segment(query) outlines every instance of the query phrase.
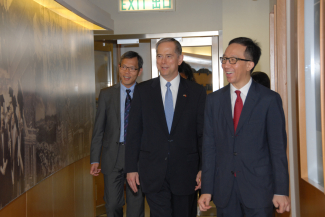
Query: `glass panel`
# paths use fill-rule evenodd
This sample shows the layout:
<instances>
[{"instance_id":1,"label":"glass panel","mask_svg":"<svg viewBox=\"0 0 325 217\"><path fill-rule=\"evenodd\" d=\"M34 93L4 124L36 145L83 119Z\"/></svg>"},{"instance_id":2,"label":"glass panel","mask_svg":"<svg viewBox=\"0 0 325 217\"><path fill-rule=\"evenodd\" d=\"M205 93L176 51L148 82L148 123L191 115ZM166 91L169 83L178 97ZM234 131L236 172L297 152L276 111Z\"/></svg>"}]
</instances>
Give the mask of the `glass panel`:
<instances>
[{"instance_id":1,"label":"glass panel","mask_svg":"<svg viewBox=\"0 0 325 217\"><path fill-rule=\"evenodd\" d=\"M96 99L98 98L100 90L106 87L108 87L112 85L112 81L111 64L111 52L100 51L96 51L94 52L95 58L95 75L96 95Z\"/></svg>"},{"instance_id":2,"label":"glass panel","mask_svg":"<svg viewBox=\"0 0 325 217\"><path fill-rule=\"evenodd\" d=\"M305 3L305 84L306 116L307 153L308 171L308 177L315 182L324 187L323 168L322 143L321 126L320 83L320 0L306 0Z\"/></svg>"},{"instance_id":3,"label":"glass panel","mask_svg":"<svg viewBox=\"0 0 325 217\"><path fill-rule=\"evenodd\" d=\"M212 65L211 50L211 46L207 46L189 47L184 46L182 49L183 49L184 61L191 66L194 75L195 81L199 84L203 85L206 88L207 94L211 93L213 89L212 86Z\"/></svg>"}]
</instances>

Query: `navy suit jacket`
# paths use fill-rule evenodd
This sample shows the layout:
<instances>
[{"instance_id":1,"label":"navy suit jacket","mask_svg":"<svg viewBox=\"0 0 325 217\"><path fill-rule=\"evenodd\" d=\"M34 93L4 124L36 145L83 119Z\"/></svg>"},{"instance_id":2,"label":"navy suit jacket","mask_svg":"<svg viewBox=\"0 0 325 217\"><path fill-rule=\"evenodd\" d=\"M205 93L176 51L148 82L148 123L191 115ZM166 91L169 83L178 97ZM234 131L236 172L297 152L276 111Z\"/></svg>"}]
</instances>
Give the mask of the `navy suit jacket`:
<instances>
[{"instance_id":1,"label":"navy suit jacket","mask_svg":"<svg viewBox=\"0 0 325 217\"><path fill-rule=\"evenodd\" d=\"M274 194L284 195L288 195L289 190L288 169L286 150L287 141L285 127L285 119L281 99L279 94L253 81L247 95L239 121L236 132L234 132L231 103L230 90L230 84L212 94L208 95L206 104L204 129L203 150L202 187L202 193L213 194L213 200L217 207L225 207L228 203L235 178L236 178L241 196L245 205L250 208L258 208L272 206L272 199ZM236 171L236 177L232 174Z\"/></svg>"},{"instance_id":2,"label":"navy suit jacket","mask_svg":"<svg viewBox=\"0 0 325 217\"><path fill-rule=\"evenodd\" d=\"M206 91L202 86L190 81L180 78L180 81L176 103L172 126L170 134L168 132L161 92L160 82L159 78L155 78L148 81L138 84L135 89L129 120L128 131L126 139L125 162L125 172L139 172L140 181L140 185L144 193L151 193L158 192L161 188L167 173L169 178L171 192L177 195L188 195L194 193L196 175L201 167L200 163L203 132L204 109L206 96Z\"/></svg>"}]
</instances>

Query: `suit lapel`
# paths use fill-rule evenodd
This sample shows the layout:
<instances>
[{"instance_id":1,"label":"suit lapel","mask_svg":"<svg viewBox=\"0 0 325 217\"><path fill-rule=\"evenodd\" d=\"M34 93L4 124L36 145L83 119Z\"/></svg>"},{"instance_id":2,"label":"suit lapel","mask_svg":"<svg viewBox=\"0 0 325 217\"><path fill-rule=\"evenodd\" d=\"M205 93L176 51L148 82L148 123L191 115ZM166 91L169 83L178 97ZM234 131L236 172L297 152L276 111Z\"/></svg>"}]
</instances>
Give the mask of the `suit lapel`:
<instances>
[{"instance_id":1,"label":"suit lapel","mask_svg":"<svg viewBox=\"0 0 325 217\"><path fill-rule=\"evenodd\" d=\"M177 96L176 100L176 104L174 113L172 126L170 134L174 131L178 123L183 112L184 111L188 96L188 87L187 87L185 79L181 78L180 77L180 82Z\"/></svg>"},{"instance_id":2,"label":"suit lapel","mask_svg":"<svg viewBox=\"0 0 325 217\"><path fill-rule=\"evenodd\" d=\"M246 120L250 115L254 108L256 103L259 96L259 94L257 90L257 86L255 82L253 80L252 83L247 95L242 111L240 117L236 131L239 132L240 128L243 126Z\"/></svg>"},{"instance_id":3,"label":"suit lapel","mask_svg":"<svg viewBox=\"0 0 325 217\"><path fill-rule=\"evenodd\" d=\"M151 100L153 107L154 110L157 114L158 119L157 120L158 124L160 124L167 137L168 133L168 129L166 120L165 115L164 109L161 92L160 82L159 77L152 80L151 88L152 86L151 96L152 94Z\"/></svg>"},{"instance_id":4,"label":"suit lapel","mask_svg":"<svg viewBox=\"0 0 325 217\"><path fill-rule=\"evenodd\" d=\"M114 86L114 90L113 99L114 109L116 113L117 118L118 116L118 123L120 128L121 123L120 106L120 83L119 83Z\"/></svg>"},{"instance_id":5,"label":"suit lapel","mask_svg":"<svg viewBox=\"0 0 325 217\"><path fill-rule=\"evenodd\" d=\"M223 112L225 116L226 121L233 135L234 135L234 127L232 115L231 101L230 90L230 86L229 84L221 91L225 92L222 94L223 98L221 101L221 105Z\"/></svg>"}]
</instances>

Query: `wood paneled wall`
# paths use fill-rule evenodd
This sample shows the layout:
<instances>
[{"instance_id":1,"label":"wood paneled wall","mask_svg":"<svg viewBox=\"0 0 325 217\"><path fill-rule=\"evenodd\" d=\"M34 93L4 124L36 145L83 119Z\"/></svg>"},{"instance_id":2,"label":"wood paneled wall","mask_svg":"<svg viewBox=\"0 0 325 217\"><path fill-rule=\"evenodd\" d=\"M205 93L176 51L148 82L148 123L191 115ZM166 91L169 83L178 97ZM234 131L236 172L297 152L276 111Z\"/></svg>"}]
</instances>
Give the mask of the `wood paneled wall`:
<instances>
[{"instance_id":1,"label":"wood paneled wall","mask_svg":"<svg viewBox=\"0 0 325 217\"><path fill-rule=\"evenodd\" d=\"M93 182L93 178L89 173L89 167L90 158L88 156L64 168L41 182L4 207L0 212L0 217L43 217L47 216L56 217L91 217L95 216L95 200Z\"/></svg>"},{"instance_id":2,"label":"wood paneled wall","mask_svg":"<svg viewBox=\"0 0 325 217\"><path fill-rule=\"evenodd\" d=\"M270 43L271 73L272 89L276 91L281 95L286 118L286 128L288 141L287 152L290 175L290 187L291 213L275 214L275 216L291 216L300 217L300 200L299 191L300 177L299 173L298 140L298 110L297 95L299 94L297 90L298 64L298 56L297 39L300 35L297 36L297 25L303 25L303 22L297 22L297 14L300 14L297 10L297 0L278 0L272 2L277 4L273 6L273 13L270 14Z\"/></svg>"},{"instance_id":3,"label":"wood paneled wall","mask_svg":"<svg viewBox=\"0 0 325 217\"><path fill-rule=\"evenodd\" d=\"M323 217L325 214L325 205L324 207L325 201L325 196L323 192L313 186L309 183L302 179L300 179L300 205L301 203L300 211L301 217Z\"/></svg>"},{"instance_id":4,"label":"wood paneled wall","mask_svg":"<svg viewBox=\"0 0 325 217\"><path fill-rule=\"evenodd\" d=\"M297 63L298 67L298 88L297 86L298 100L299 124L299 144L300 166L299 193L300 191L300 207L301 217L309 216L316 217L320 217L324 216L325 210L325 197L324 192L314 186L312 181L308 179L307 155L306 126L306 118L305 85L305 32L304 19L305 13L304 0L297 0L297 43L298 59ZM325 0L320 0L321 10L320 9L321 17L321 24L320 28L321 32L321 46L320 50L321 54L321 62L324 68L324 17L325 11L324 6Z\"/></svg>"}]
</instances>

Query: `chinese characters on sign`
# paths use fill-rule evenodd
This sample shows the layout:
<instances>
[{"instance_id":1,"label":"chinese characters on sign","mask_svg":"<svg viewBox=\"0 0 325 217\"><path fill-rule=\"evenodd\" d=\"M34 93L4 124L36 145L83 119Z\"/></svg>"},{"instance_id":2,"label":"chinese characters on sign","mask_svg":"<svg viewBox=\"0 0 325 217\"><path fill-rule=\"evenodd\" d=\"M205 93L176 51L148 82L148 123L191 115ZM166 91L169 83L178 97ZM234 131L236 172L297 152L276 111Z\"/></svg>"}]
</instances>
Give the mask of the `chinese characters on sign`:
<instances>
[{"instance_id":1,"label":"chinese characters on sign","mask_svg":"<svg viewBox=\"0 0 325 217\"><path fill-rule=\"evenodd\" d=\"M174 1L176 0L119 0L119 11L123 12L130 11L169 11L174 10Z\"/></svg>"}]
</instances>

